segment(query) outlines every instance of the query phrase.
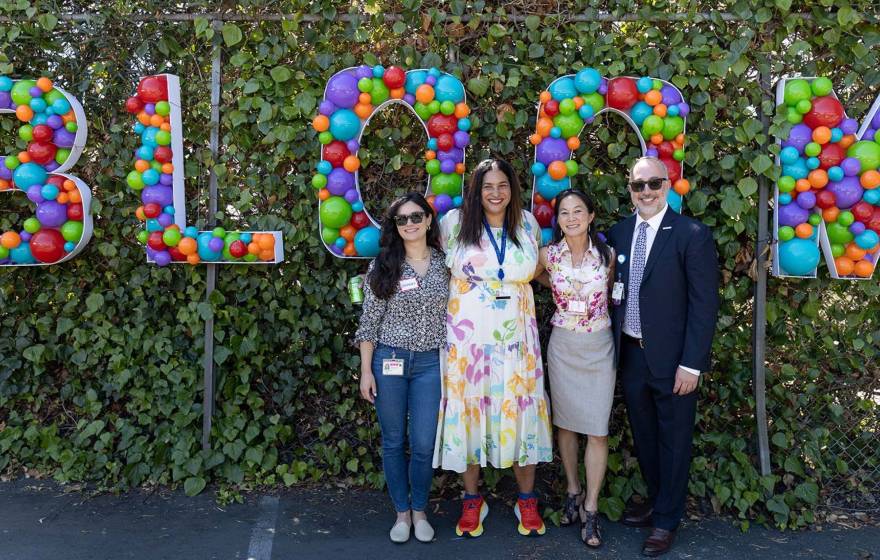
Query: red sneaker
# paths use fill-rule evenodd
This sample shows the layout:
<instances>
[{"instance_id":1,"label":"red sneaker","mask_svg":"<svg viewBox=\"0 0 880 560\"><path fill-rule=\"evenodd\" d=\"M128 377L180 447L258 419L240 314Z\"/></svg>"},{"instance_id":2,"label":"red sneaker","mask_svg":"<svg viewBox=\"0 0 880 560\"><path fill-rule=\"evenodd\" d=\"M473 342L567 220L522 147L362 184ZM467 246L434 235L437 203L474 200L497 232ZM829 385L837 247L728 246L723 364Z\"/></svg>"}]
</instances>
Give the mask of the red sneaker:
<instances>
[{"instance_id":1,"label":"red sneaker","mask_svg":"<svg viewBox=\"0 0 880 560\"><path fill-rule=\"evenodd\" d=\"M483 527L482 523L488 513L488 507L481 496L469 499L463 499L462 514L456 526L456 534L460 536L479 537L483 532Z\"/></svg>"},{"instance_id":2,"label":"red sneaker","mask_svg":"<svg viewBox=\"0 0 880 560\"><path fill-rule=\"evenodd\" d=\"M518 498L514 511L516 516L519 521L518 530L521 535L528 536L534 536L543 535L547 529L538 511L538 505L537 498L533 497L524 500Z\"/></svg>"}]
</instances>

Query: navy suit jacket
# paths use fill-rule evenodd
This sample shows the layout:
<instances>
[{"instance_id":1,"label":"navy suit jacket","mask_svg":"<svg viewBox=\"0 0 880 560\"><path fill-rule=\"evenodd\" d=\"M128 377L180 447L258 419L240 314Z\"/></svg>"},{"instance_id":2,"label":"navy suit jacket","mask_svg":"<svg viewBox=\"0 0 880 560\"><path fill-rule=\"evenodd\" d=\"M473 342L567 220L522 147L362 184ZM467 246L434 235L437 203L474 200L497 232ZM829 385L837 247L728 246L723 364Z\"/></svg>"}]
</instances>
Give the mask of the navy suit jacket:
<instances>
[{"instance_id":1,"label":"navy suit jacket","mask_svg":"<svg viewBox=\"0 0 880 560\"><path fill-rule=\"evenodd\" d=\"M646 262L639 294L640 317L644 350L651 375L660 378L673 377L680 364L704 372L710 370L710 354L719 305L719 267L713 238L710 229L704 224L687 216L683 216L668 208L661 223ZM632 255L630 255L636 219L634 214L610 228L607 238L617 255L625 255L624 263L617 261L615 274L625 285L625 298L629 296L629 272ZM621 339L626 303L624 299L619 306L612 306L612 324L615 341L615 358L619 361Z\"/></svg>"}]
</instances>

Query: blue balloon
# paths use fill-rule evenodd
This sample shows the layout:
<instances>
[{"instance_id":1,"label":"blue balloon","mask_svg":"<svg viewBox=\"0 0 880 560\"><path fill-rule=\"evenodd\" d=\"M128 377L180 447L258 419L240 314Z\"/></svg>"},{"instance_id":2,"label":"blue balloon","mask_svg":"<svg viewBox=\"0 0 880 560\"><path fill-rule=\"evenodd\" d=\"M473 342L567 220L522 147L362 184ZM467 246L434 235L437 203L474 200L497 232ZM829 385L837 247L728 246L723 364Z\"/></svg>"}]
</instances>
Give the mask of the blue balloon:
<instances>
[{"instance_id":1,"label":"blue balloon","mask_svg":"<svg viewBox=\"0 0 880 560\"><path fill-rule=\"evenodd\" d=\"M71 107L70 103L64 98L59 98L52 103L52 107L55 113L59 115L63 115L70 111Z\"/></svg>"},{"instance_id":2,"label":"blue balloon","mask_svg":"<svg viewBox=\"0 0 880 560\"><path fill-rule=\"evenodd\" d=\"M44 113L36 113L32 118L30 122L31 126L38 126L36 125L46 124L48 120L48 115Z\"/></svg>"},{"instance_id":3,"label":"blue balloon","mask_svg":"<svg viewBox=\"0 0 880 560\"><path fill-rule=\"evenodd\" d=\"M71 241L67 241L66 243L65 241L64 248L65 252L69 252L73 251L76 245L72 242Z\"/></svg>"},{"instance_id":4,"label":"blue balloon","mask_svg":"<svg viewBox=\"0 0 880 560\"><path fill-rule=\"evenodd\" d=\"M465 97L464 87L460 80L449 74L444 74L438 77L434 86L435 98L438 102L450 101L457 103L464 101Z\"/></svg>"},{"instance_id":5,"label":"blue balloon","mask_svg":"<svg viewBox=\"0 0 880 560\"><path fill-rule=\"evenodd\" d=\"M531 170L534 176L543 176L546 172L546 167L543 163L539 162L532 163Z\"/></svg>"},{"instance_id":6,"label":"blue balloon","mask_svg":"<svg viewBox=\"0 0 880 560\"><path fill-rule=\"evenodd\" d=\"M173 205L166 205L162 210L162 212L173 216L175 212Z\"/></svg>"},{"instance_id":7,"label":"blue balloon","mask_svg":"<svg viewBox=\"0 0 880 560\"><path fill-rule=\"evenodd\" d=\"M150 218L146 220L146 228L148 232L163 231L164 228L159 222L156 218Z\"/></svg>"},{"instance_id":8,"label":"blue balloon","mask_svg":"<svg viewBox=\"0 0 880 560\"><path fill-rule=\"evenodd\" d=\"M353 139L358 135L361 126L361 122L358 116L352 111L348 109L339 109L330 116L330 131L334 139L346 142Z\"/></svg>"},{"instance_id":9,"label":"blue balloon","mask_svg":"<svg viewBox=\"0 0 880 560\"><path fill-rule=\"evenodd\" d=\"M240 239L243 243L247 244L251 243L252 239L252 234L250 233L243 233L240 235Z\"/></svg>"},{"instance_id":10,"label":"blue balloon","mask_svg":"<svg viewBox=\"0 0 880 560\"><path fill-rule=\"evenodd\" d=\"M323 175L327 175L333 170L333 166L330 162L325 160L321 160L316 164L316 169L319 173Z\"/></svg>"},{"instance_id":11,"label":"blue balloon","mask_svg":"<svg viewBox=\"0 0 880 560\"><path fill-rule=\"evenodd\" d=\"M141 145L137 150L137 157L142 160L151 161L154 159L154 148L150 146L146 145Z\"/></svg>"},{"instance_id":12,"label":"blue balloon","mask_svg":"<svg viewBox=\"0 0 880 560\"><path fill-rule=\"evenodd\" d=\"M795 163L798 159L800 155L799 151L793 146L786 146L781 150L780 155L780 160L783 165L789 165Z\"/></svg>"},{"instance_id":13,"label":"blue balloon","mask_svg":"<svg viewBox=\"0 0 880 560\"><path fill-rule=\"evenodd\" d=\"M792 201L792 197L790 193L783 193L779 195L778 200L781 205L787 205L791 203Z\"/></svg>"},{"instance_id":14,"label":"blue balloon","mask_svg":"<svg viewBox=\"0 0 880 560\"><path fill-rule=\"evenodd\" d=\"M640 77L636 83L637 89L640 93L645 94L653 88L653 80L649 77Z\"/></svg>"},{"instance_id":15,"label":"blue balloon","mask_svg":"<svg viewBox=\"0 0 880 560\"><path fill-rule=\"evenodd\" d=\"M554 138L560 138L562 134L562 132L560 128L555 126L553 127L552 127L550 132L550 136Z\"/></svg>"},{"instance_id":16,"label":"blue balloon","mask_svg":"<svg viewBox=\"0 0 880 560\"><path fill-rule=\"evenodd\" d=\"M553 179L549 174L545 174L537 178L535 186L539 193L544 199L549 200L553 199L562 191L570 188L570 179L568 176L558 180Z\"/></svg>"},{"instance_id":17,"label":"blue balloon","mask_svg":"<svg viewBox=\"0 0 880 560\"><path fill-rule=\"evenodd\" d=\"M782 175L787 175L792 177L796 180L806 178L808 174L808 170L804 158L799 158L795 163L788 165L783 165L782 171Z\"/></svg>"},{"instance_id":18,"label":"blue balloon","mask_svg":"<svg viewBox=\"0 0 880 560\"><path fill-rule=\"evenodd\" d=\"M641 127L645 119L649 116L653 114L653 108L643 101L640 101L634 104L630 110L630 116L637 126Z\"/></svg>"},{"instance_id":19,"label":"blue balloon","mask_svg":"<svg viewBox=\"0 0 880 560\"><path fill-rule=\"evenodd\" d=\"M843 136L843 132L839 127L835 127L831 129L831 140L830 138L831 143L835 143L840 141Z\"/></svg>"},{"instance_id":20,"label":"blue balloon","mask_svg":"<svg viewBox=\"0 0 880 560\"><path fill-rule=\"evenodd\" d=\"M856 243L861 249L870 250L880 242L880 237L875 231L868 229L864 231L855 238Z\"/></svg>"},{"instance_id":21,"label":"blue balloon","mask_svg":"<svg viewBox=\"0 0 880 560\"><path fill-rule=\"evenodd\" d=\"M158 144L156 140L156 135L160 129L156 127L148 126L144 131L141 136L142 143L155 148Z\"/></svg>"},{"instance_id":22,"label":"blue balloon","mask_svg":"<svg viewBox=\"0 0 880 560\"><path fill-rule=\"evenodd\" d=\"M828 169L827 173L830 181L834 182L838 182L844 179L844 172L842 168L838 166L833 166Z\"/></svg>"},{"instance_id":23,"label":"blue balloon","mask_svg":"<svg viewBox=\"0 0 880 560\"><path fill-rule=\"evenodd\" d=\"M459 195L453 198L453 203L456 208L460 207L462 205L463 201L463 197Z\"/></svg>"},{"instance_id":24,"label":"blue balloon","mask_svg":"<svg viewBox=\"0 0 880 560\"><path fill-rule=\"evenodd\" d=\"M40 165L32 162L28 162L18 166L13 172L13 180L16 186L22 190L26 190L33 185L43 185L46 181L48 175L45 169Z\"/></svg>"},{"instance_id":25,"label":"blue balloon","mask_svg":"<svg viewBox=\"0 0 880 560\"><path fill-rule=\"evenodd\" d=\"M429 150L436 151L438 148L438 143L436 138L430 138L427 143L427 147Z\"/></svg>"},{"instance_id":26,"label":"blue balloon","mask_svg":"<svg viewBox=\"0 0 880 560\"><path fill-rule=\"evenodd\" d=\"M439 79L440 76L440 71L439 69L435 67L431 67L428 72L429 75Z\"/></svg>"},{"instance_id":27,"label":"blue balloon","mask_svg":"<svg viewBox=\"0 0 880 560\"><path fill-rule=\"evenodd\" d=\"M187 237L192 238L197 238L198 234L198 228L195 226L187 226L184 231L184 235Z\"/></svg>"},{"instance_id":28,"label":"blue balloon","mask_svg":"<svg viewBox=\"0 0 880 560\"><path fill-rule=\"evenodd\" d=\"M865 190L863 194L863 200L868 203L874 205L880 204L880 189L873 189L869 190Z\"/></svg>"},{"instance_id":29,"label":"blue balloon","mask_svg":"<svg viewBox=\"0 0 880 560\"><path fill-rule=\"evenodd\" d=\"M670 116L679 116L680 112L678 105L672 105L667 108L667 115Z\"/></svg>"},{"instance_id":30,"label":"blue balloon","mask_svg":"<svg viewBox=\"0 0 880 560\"><path fill-rule=\"evenodd\" d=\"M426 70L416 70L407 72L406 75L404 88L406 92L415 95L417 89L420 85L424 84L428 74Z\"/></svg>"},{"instance_id":31,"label":"blue balloon","mask_svg":"<svg viewBox=\"0 0 880 560\"><path fill-rule=\"evenodd\" d=\"M47 184L42 186L40 193L43 198L49 200L55 200L59 194L59 190L57 186L52 184Z\"/></svg>"},{"instance_id":32,"label":"blue balloon","mask_svg":"<svg viewBox=\"0 0 880 560\"><path fill-rule=\"evenodd\" d=\"M541 228L541 245L544 246L548 245L552 242L553 232L553 228Z\"/></svg>"},{"instance_id":33,"label":"blue balloon","mask_svg":"<svg viewBox=\"0 0 880 560\"><path fill-rule=\"evenodd\" d=\"M0 76L0 91L9 91L13 88L13 83L12 79L6 76Z\"/></svg>"},{"instance_id":34,"label":"blue balloon","mask_svg":"<svg viewBox=\"0 0 880 560\"><path fill-rule=\"evenodd\" d=\"M363 210L364 206L362 201L359 200L352 203L351 204L352 210L355 212L359 212Z\"/></svg>"},{"instance_id":35,"label":"blue balloon","mask_svg":"<svg viewBox=\"0 0 880 560\"><path fill-rule=\"evenodd\" d=\"M160 173L153 168L145 170L142 174L142 179L144 183L149 186L155 185L159 182L160 178Z\"/></svg>"},{"instance_id":36,"label":"blue balloon","mask_svg":"<svg viewBox=\"0 0 880 560\"><path fill-rule=\"evenodd\" d=\"M377 65L373 67L372 71L375 78L382 78L384 74L385 70L383 66L381 65Z\"/></svg>"},{"instance_id":37,"label":"blue balloon","mask_svg":"<svg viewBox=\"0 0 880 560\"><path fill-rule=\"evenodd\" d=\"M675 190L669 189L667 196L667 202L670 208L676 212L680 213L683 203L683 197L674 191Z\"/></svg>"},{"instance_id":38,"label":"blue balloon","mask_svg":"<svg viewBox=\"0 0 880 560\"><path fill-rule=\"evenodd\" d=\"M590 94L596 92L601 84L601 76L598 71L592 68L584 68L577 73L574 79L576 90L582 94Z\"/></svg>"},{"instance_id":39,"label":"blue balloon","mask_svg":"<svg viewBox=\"0 0 880 560\"><path fill-rule=\"evenodd\" d=\"M553 99L559 101L577 96L578 92L573 79L569 77L561 77L553 82L548 89Z\"/></svg>"},{"instance_id":40,"label":"blue balloon","mask_svg":"<svg viewBox=\"0 0 880 560\"><path fill-rule=\"evenodd\" d=\"M199 234L197 239L198 253L201 260L208 261L214 261L219 260L222 255L222 251L212 251L209 246L213 236L211 232L204 232Z\"/></svg>"},{"instance_id":41,"label":"blue balloon","mask_svg":"<svg viewBox=\"0 0 880 560\"><path fill-rule=\"evenodd\" d=\"M366 257L374 257L378 255L379 251L380 230L376 227L371 225L361 229L355 234L354 241L354 246L359 256Z\"/></svg>"},{"instance_id":42,"label":"blue balloon","mask_svg":"<svg viewBox=\"0 0 880 560\"><path fill-rule=\"evenodd\" d=\"M587 104L583 104L578 111L579 115L582 119L587 120L591 119L594 115L594 110L592 106Z\"/></svg>"},{"instance_id":43,"label":"blue balloon","mask_svg":"<svg viewBox=\"0 0 880 560\"><path fill-rule=\"evenodd\" d=\"M48 106L45 100L40 97L36 97L31 99L29 105L32 110L37 113L44 112Z\"/></svg>"},{"instance_id":44,"label":"blue balloon","mask_svg":"<svg viewBox=\"0 0 880 560\"><path fill-rule=\"evenodd\" d=\"M783 273L793 276L803 276L812 275L815 271L820 259L820 254L819 249L815 242L807 239L795 238L788 241L779 243L778 247L779 263Z\"/></svg>"},{"instance_id":45,"label":"blue balloon","mask_svg":"<svg viewBox=\"0 0 880 560\"><path fill-rule=\"evenodd\" d=\"M133 130L135 133L139 135L143 133L146 127L141 123L139 122L134 125Z\"/></svg>"},{"instance_id":46,"label":"blue balloon","mask_svg":"<svg viewBox=\"0 0 880 560\"><path fill-rule=\"evenodd\" d=\"M9 256L12 262L19 264L32 264L36 263L36 260L31 253L30 249L29 242L22 242L19 246L9 251Z\"/></svg>"},{"instance_id":47,"label":"blue balloon","mask_svg":"<svg viewBox=\"0 0 880 560\"><path fill-rule=\"evenodd\" d=\"M806 161L806 167L811 170L817 169L820 165L820 160L816 157L809 157Z\"/></svg>"},{"instance_id":48,"label":"blue balloon","mask_svg":"<svg viewBox=\"0 0 880 560\"><path fill-rule=\"evenodd\" d=\"M340 236L335 240L334 244L341 249L344 248L347 243L346 239Z\"/></svg>"}]
</instances>

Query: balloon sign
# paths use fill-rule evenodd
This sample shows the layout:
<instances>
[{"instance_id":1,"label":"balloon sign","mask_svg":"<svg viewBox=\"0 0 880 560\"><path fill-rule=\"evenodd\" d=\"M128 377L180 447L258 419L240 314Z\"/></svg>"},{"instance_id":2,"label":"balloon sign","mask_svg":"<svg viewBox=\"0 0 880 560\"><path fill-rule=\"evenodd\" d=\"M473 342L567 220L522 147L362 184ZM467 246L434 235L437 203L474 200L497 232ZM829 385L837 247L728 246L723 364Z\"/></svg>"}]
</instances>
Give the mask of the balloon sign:
<instances>
[{"instance_id":1,"label":"balloon sign","mask_svg":"<svg viewBox=\"0 0 880 560\"><path fill-rule=\"evenodd\" d=\"M656 78L644 77L639 78L625 77L605 78L594 68L585 68L574 74L559 77L541 94L535 133L529 139L535 147L535 161L531 168L534 178L532 200L532 211L542 228L543 244L548 243L552 235L552 202L559 193L571 187L571 178L578 173L578 163L570 157L580 146L579 133L598 115L606 111L620 114L636 131L644 155L659 158L665 165L673 185L668 195L669 207L680 213L684 195L691 189L687 179L682 178L682 162L684 158L685 130L686 118L690 110L680 91L670 83Z\"/></svg>"},{"instance_id":2,"label":"balloon sign","mask_svg":"<svg viewBox=\"0 0 880 560\"><path fill-rule=\"evenodd\" d=\"M810 78L783 78L777 85L777 105L792 126L787 138L779 140L781 148L777 161L782 170L776 186L774 221L777 242L774 246L773 273L778 276L816 277L820 242L833 279L870 279L876 266L880 245L880 148L877 132L880 127L880 96L876 99L861 126L855 119L848 118L834 91L832 81L826 77Z\"/></svg>"},{"instance_id":3,"label":"balloon sign","mask_svg":"<svg viewBox=\"0 0 880 560\"><path fill-rule=\"evenodd\" d=\"M280 231L262 232L228 232L220 226L210 231L201 231L195 226L186 226L184 175L183 132L179 77L171 74L163 74L141 78L136 93L125 102L125 109L138 117L133 131L139 136L140 143L134 153L134 169L129 172L126 179L128 186L140 194L142 204L135 212L138 219L145 222L146 228L138 234L139 241L145 244L148 261L163 267L173 262L187 262L194 265L203 262L230 264L276 264L283 261L283 241Z\"/></svg>"},{"instance_id":4,"label":"balloon sign","mask_svg":"<svg viewBox=\"0 0 880 560\"><path fill-rule=\"evenodd\" d=\"M321 237L326 248L336 256L374 258L379 252L379 225L365 209L358 184L360 161L357 156L362 135L369 121L378 110L389 104L401 104L413 111L419 117L429 137L425 154L425 166L429 176L426 197L441 218L451 208L461 207L465 151L470 142L470 110L466 102L464 86L457 78L436 68L405 71L398 67L360 66L346 69L333 75L327 83L318 115L311 121L322 147L321 157L311 183L318 192Z\"/></svg>"},{"instance_id":5,"label":"balloon sign","mask_svg":"<svg viewBox=\"0 0 880 560\"><path fill-rule=\"evenodd\" d=\"M90 210L92 193L81 179L63 172L75 166L86 143L87 124L82 107L75 97L54 85L50 78L42 77L36 80L16 80L0 75L0 113L14 113L21 124L17 135L27 143L27 149L15 155L7 155L0 166L0 191L12 192L23 191L36 206L35 215L25 220L21 231L5 231L0 236L0 266L48 265L67 261L83 250L91 238L93 226Z\"/></svg>"}]
</instances>

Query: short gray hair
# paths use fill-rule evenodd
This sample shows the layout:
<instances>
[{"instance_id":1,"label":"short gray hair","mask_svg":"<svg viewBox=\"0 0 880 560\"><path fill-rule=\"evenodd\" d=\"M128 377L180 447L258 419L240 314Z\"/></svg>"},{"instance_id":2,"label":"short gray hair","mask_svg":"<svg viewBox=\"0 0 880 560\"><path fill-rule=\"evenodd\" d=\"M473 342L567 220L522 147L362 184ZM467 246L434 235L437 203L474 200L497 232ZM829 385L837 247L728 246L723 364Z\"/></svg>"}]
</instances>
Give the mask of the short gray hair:
<instances>
[{"instance_id":1,"label":"short gray hair","mask_svg":"<svg viewBox=\"0 0 880 560\"><path fill-rule=\"evenodd\" d=\"M653 156L643 156L638 158L637 158L631 167L629 173L630 177L632 176L632 172L636 165L643 162L649 162L654 163L664 170L666 176L664 177L667 181L669 178L669 174L665 164L662 160L657 157Z\"/></svg>"}]
</instances>

